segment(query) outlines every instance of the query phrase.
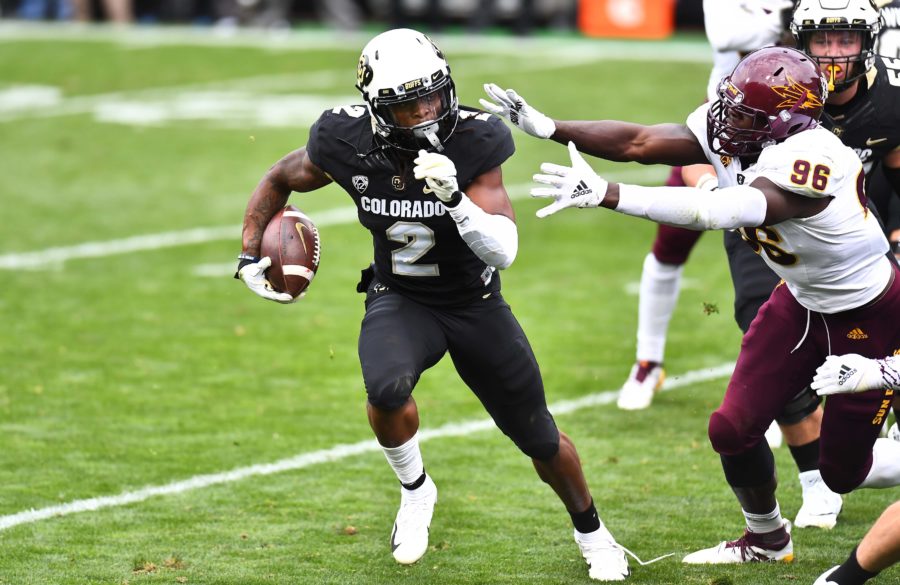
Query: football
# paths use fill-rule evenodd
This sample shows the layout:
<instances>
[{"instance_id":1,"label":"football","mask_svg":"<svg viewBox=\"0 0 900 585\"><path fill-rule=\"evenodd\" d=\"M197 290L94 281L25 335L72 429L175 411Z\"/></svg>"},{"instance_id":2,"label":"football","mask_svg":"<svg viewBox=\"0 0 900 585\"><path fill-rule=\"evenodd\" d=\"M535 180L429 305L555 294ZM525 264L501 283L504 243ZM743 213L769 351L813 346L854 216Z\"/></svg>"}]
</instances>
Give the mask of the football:
<instances>
[{"instance_id":1,"label":"football","mask_svg":"<svg viewBox=\"0 0 900 585\"><path fill-rule=\"evenodd\" d=\"M308 288L318 270L320 258L320 236L317 228L310 218L294 206L288 205L277 213L268 224L262 238L261 247L261 257L271 257L271 264L266 273L268 279L277 292L285 292L296 298Z\"/></svg>"}]
</instances>

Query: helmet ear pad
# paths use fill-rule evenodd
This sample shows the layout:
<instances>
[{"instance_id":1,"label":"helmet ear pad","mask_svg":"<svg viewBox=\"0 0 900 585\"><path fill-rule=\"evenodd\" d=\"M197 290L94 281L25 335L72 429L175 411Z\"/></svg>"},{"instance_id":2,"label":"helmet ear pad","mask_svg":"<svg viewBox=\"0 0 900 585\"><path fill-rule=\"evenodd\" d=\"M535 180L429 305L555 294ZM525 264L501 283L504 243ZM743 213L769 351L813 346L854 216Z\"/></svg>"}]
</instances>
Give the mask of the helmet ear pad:
<instances>
[{"instance_id":1,"label":"helmet ear pad","mask_svg":"<svg viewBox=\"0 0 900 585\"><path fill-rule=\"evenodd\" d=\"M800 51L785 47L767 47L750 53L738 63L731 75L721 81L717 91L719 99L711 105L707 113L707 138L710 149L715 153L730 156L756 155L766 146L782 141L794 134L815 126L824 108L827 92L825 80L815 61Z\"/></svg>"}]
</instances>

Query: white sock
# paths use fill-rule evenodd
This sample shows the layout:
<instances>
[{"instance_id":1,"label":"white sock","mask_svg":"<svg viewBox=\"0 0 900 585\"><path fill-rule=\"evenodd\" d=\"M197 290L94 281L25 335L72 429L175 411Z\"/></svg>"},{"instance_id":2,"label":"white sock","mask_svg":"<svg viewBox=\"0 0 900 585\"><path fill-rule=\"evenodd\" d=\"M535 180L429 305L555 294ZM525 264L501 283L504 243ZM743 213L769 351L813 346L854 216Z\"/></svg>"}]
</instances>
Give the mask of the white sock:
<instances>
[{"instance_id":1,"label":"white sock","mask_svg":"<svg viewBox=\"0 0 900 585\"><path fill-rule=\"evenodd\" d=\"M663 362L664 352L668 326L678 299L684 265L661 264L651 252L646 256L643 266L640 284L636 359L643 361Z\"/></svg>"},{"instance_id":2,"label":"white sock","mask_svg":"<svg viewBox=\"0 0 900 585\"><path fill-rule=\"evenodd\" d=\"M873 464L866 478L859 487L864 488L885 488L900 485L900 442L885 438L878 438L873 447Z\"/></svg>"},{"instance_id":3,"label":"white sock","mask_svg":"<svg viewBox=\"0 0 900 585\"><path fill-rule=\"evenodd\" d=\"M393 448L381 446L389 464L402 484L410 484L415 482L421 476L424 471L424 466L418 440L418 432L413 437L403 444L398 447Z\"/></svg>"},{"instance_id":4,"label":"white sock","mask_svg":"<svg viewBox=\"0 0 900 585\"><path fill-rule=\"evenodd\" d=\"M776 500L775 508L770 513L764 514L753 514L742 510L746 520L747 526L750 532L760 534L774 531L782 527L783 523L783 519L780 512L780 507Z\"/></svg>"}]
</instances>

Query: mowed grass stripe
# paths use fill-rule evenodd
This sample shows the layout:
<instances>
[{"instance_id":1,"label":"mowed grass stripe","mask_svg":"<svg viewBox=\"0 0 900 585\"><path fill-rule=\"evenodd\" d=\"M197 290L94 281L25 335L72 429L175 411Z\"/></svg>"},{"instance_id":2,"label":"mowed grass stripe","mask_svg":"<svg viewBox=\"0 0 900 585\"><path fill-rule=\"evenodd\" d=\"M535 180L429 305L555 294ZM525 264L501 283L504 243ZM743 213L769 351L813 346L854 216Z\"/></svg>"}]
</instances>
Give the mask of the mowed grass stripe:
<instances>
[{"instance_id":1,"label":"mowed grass stripe","mask_svg":"<svg viewBox=\"0 0 900 585\"><path fill-rule=\"evenodd\" d=\"M314 465L331 462L366 453L381 451L377 441L373 439L350 444L341 444L327 449L299 455L271 463L253 465L224 472L194 476L188 479L159 486L150 486L112 496L105 496L79 500L59 505L25 511L0 517L0 531L24 524L28 524L56 517L142 502L154 496L172 495L216 485L234 482L255 476L262 476L302 469ZM419 441L425 441L441 438L466 436L495 427L493 420L489 418L445 424L435 429L419 430ZM578 399L557 402L549 405L549 409L556 416L573 413L593 406L608 405L617 399L618 390L609 390L590 394ZM667 380L665 390L669 391L700 382L722 378L731 374L735 365L731 362L674 376Z\"/></svg>"}]
</instances>

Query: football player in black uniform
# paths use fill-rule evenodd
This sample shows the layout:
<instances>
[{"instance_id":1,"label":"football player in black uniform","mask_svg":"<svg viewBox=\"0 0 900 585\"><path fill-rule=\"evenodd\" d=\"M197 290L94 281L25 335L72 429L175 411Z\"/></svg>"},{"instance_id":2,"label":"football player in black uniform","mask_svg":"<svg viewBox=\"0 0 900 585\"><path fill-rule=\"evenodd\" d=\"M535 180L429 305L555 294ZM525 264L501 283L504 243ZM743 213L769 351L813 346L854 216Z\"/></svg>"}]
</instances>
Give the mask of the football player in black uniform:
<instances>
[{"instance_id":1,"label":"football player in black uniform","mask_svg":"<svg viewBox=\"0 0 900 585\"><path fill-rule=\"evenodd\" d=\"M507 268L515 258L518 242L513 210L502 180L501 164L514 153L514 143L503 121L487 113L459 106L450 70L442 53L427 36L409 29L395 29L376 36L365 47L358 63L357 84L366 104L326 110L310 130L308 145L286 155L265 174L249 201L243 224L243 246L237 275L257 294L271 300L290 303L291 297L272 290L264 275L270 259L258 258L262 234L270 218L285 205L291 192L309 192L336 181L356 203L360 223L372 233L375 260L358 288L367 295L358 348L367 397L367 418L401 484L401 503L390 539L394 558L401 564L412 564L425 555L437 489L425 471L418 441L419 416L412 392L420 376L448 352L461 379L472 389L498 426L532 461L540 478L553 488L572 517L576 540L595 580L624 581L629 571L625 553L599 519L572 441L558 430L547 406L539 367L526 336L501 295L499 269Z\"/></svg>"}]
</instances>

